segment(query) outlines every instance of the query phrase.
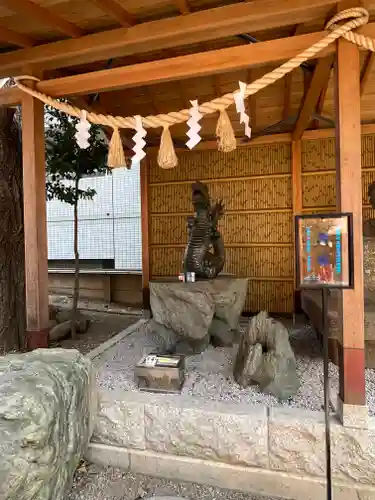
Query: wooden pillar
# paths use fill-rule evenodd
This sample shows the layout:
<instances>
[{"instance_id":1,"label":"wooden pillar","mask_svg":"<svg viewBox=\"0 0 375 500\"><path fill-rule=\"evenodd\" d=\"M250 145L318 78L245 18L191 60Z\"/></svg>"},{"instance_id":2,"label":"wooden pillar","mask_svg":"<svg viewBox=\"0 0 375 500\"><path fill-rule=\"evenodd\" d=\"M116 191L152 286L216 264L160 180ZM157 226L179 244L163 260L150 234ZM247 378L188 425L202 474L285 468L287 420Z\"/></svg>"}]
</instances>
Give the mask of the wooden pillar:
<instances>
[{"instance_id":1,"label":"wooden pillar","mask_svg":"<svg viewBox=\"0 0 375 500\"><path fill-rule=\"evenodd\" d=\"M336 72L336 144L337 148L336 161L336 198L338 211L353 212L354 266L354 289L342 291L342 336L339 352L340 376L340 398L342 403L352 405L365 405L365 385L364 318L363 259L362 199L360 99L360 63L358 46L341 39L337 43Z\"/></svg>"},{"instance_id":2,"label":"wooden pillar","mask_svg":"<svg viewBox=\"0 0 375 500\"><path fill-rule=\"evenodd\" d=\"M292 201L293 223L293 229L294 227L294 219L295 215L301 214L303 206L302 193L302 157L301 140L292 140L291 151L291 159L292 181ZM301 308L301 299L300 292L296 288L296 277L294 274L294 312L300 312ZM295 247L295 241L293 237L294 249ZM295 265L293 269L297 269ZM296 258L295 254L293 258Z\"/></svg>"},{"instance_id":3,"label":"wooden pillar","mask_svg":"<svg viewBox=\"0 0 375 500\"><path fill-rule=\"evenodd\" d=\"M140 168L141 201L141 220L142 242L142 285L143 307L146 311L150 309L150 297L149 288L150 272L149 249L149 211L148 206L149 162L146 157L141 163Z\"/></svg>"},{"instance_id":4,"label":"wooden pillar","mask_svg":"<svg viewBox=\"0 0 375 500\"><path fill-rule=\"evenodd\" d=\"M26 310L27 348L48 347L49 321L48 296L48 259L46 213L46 194L44 122L44 105L38 100L24 93L22 104L22 133L23 167L24 213L25 251Z\"/></svg>"}]
</instances>

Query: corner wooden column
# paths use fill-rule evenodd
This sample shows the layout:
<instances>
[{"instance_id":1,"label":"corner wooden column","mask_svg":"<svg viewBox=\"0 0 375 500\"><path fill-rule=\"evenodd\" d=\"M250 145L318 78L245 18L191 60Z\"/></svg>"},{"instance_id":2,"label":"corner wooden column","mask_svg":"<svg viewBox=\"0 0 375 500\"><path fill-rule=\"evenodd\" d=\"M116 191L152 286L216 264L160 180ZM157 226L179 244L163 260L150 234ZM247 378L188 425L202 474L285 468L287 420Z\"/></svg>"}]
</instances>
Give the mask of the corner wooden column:
<instances>
[{"instance_id":1,"label":"corner wooden column","mask_svg":"<svg viewBox=\"0 0 375 500\"><path fill-rule=\"evenodd\" d=\"M149 211L148 206L149 162L147 157L141 162L140 169L141 202L141 221L142 243L142 284L143 306L144 310L150 310L150 298L149 285L150 273L149 250Z\"/></svg>"},{"instance_id":2,"label":"corner wooden column","mask_svg":"<svg viewBox=\"0 0 375 500\"><path fill-rule=\"evenodd\" d=\"M337 148L336 161L336 189L337 211L353 212L354 266L354 274L355 286L354 290L345 290L342 294L342 316L343 320L342 337L339 353L340 375L340 398L342 403L352 405L365 405L365 370L364 335L364 300L363 277L363 241L362 216L361 148L360 99L360 70L359 49L353 44L341 39L337 42L336 73L336 144Z\"/></svg>"},{"instance_id":3,"label":"corner wooden column","mask_svg":"<svg viewBox=\"0 0 375 500\"><path fill-rule=\"evenodd\" d=\"M46 212L46 191L44 121L44 104L30 96L25 94L22 101L22 133L23 167L24 211L25 255L26 303L26 319L27 337L26 341L28 349L48 346L49 322L48 297L48 258Z\"/></svg>"}]
</instances>

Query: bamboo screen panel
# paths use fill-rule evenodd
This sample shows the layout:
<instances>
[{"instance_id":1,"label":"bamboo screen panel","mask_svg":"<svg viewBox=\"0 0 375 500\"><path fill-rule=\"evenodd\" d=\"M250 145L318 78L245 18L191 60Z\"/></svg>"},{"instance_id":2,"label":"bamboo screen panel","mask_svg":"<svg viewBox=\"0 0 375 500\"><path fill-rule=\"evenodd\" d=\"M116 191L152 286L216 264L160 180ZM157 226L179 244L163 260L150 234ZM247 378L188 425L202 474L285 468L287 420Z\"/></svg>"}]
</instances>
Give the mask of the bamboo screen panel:
<instances>
[{"instance_id":1,"label":"bamboo screen panel","mask_svg":"<svg viewBox=\"0 0 375 500\"><path fill-rule=\"evenodd\" d=\"M302 174L303 196L303 209L305 213L336 211L336 189L335 138L328 138L316 140L303 141L302 146ZM362 138L362 184L363 216L364 220L371 218L375 218L375 212L371 207L368 200L367 192L369 184L375 180L375 135L364 135Z\"/></svg>"},{"instance_id":2,"label":"bamboo screen panel","mask_svg":"<svg viewBox=\"0 0 375 500\"><path fill-rule=\"evenodd\" d=\"M212 199L223 199L227 211L220 224L226 248L226 264L224 272L249 278L249 287L245 311L254 312L264 309L270 312L291 312L293 307L293 259L292 226L291 165L291 151L289 143L237 149L234 153L225 154L214 151L196 151L179 154L179 166L170 170L164 170L157 166L155 158L149 157L149 222L150 244L150 278L176 276L182 271L182 258L187 239L186 220L192 214L191 183L197 180L207 182Z\"/></svg>"}]
</instances>

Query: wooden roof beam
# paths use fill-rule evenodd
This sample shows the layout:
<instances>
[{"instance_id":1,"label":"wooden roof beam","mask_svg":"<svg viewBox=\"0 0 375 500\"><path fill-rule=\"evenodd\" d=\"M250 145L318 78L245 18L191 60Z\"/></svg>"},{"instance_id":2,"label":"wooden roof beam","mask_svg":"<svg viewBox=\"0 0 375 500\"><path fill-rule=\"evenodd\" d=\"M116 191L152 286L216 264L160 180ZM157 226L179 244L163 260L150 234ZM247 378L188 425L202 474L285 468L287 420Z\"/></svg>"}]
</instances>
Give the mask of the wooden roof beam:
<instances>
[{"instance_id":1,"label":"wooden roof beam","mask_svg":"<svg viewBox=\"0 0 375 500\"><path fill-rule=\"evenodd\" d=\"M2 26L0 26L0 40L9 44L25 48L33 47L37 42L32 38L27 35L19 33Z\"/></svg>"},{"instance_id":2,"label":"wooden roof beam","mask_svg":"<svg viewBox=\"0 0 375 500\"><path fill-rule=\"evenodd\" d=\"M305 49L321 37L320 33L292 38L287 38L258 43L253 45L250 56L248 46L240 46L182 56L88 73L51 80L42 81L36 86L39 91L57 97L109 91L124 88L134 87L216 74L254 67L282 61L291 58ZM335 45L333 44L322 51L322 56L332 54L335 50Z\"/></svg>"},{"instance_id":3,"label":"wooden roof beam","mask_svg":"<svg viewBox=\"0 0 375 500\"><path fill-rule=\"evenodd\" d=\"M62 18L44 7L29 0L2 0L2 4L12 11L20 15L23 15L30 18L30 22L36 20L43 24L59 31L71 37L75 38L83 36L85 33L82 29L70 22Z\"/></svg>"},{"instance_id":4,"label":"wooden roof beam","mask_svg":"<svg viewBox=\"0 0 375 500\"><path fill-rule=\"evenodd\" d=\"M46 70L61 68L150 51L150 47L155 50L187 45L239 34L245 32L253 32L290 25L292 19L294 23L313 21L317 16L324 16L332 6L336 4L336 0L255 0L250 3L239 3L197 12L184 16L180 16L136 25L130 28L122 28L84 36L78 40L66 40L0 55L0 77L22 74L22 68L29 64L41 66ZM270 14L264 15L265 7ZM254 46L248 49L250 55Z\"/></svg>"},{"instance_id":5,"label":"wooden roof beam","mask_svg":"<svg viewBox=\"0 0 375 500\"><path fill-rule=\"evenodd\" d=\"M115 0L89 0L95 4L104 12L116 19L121 25L125 27L129 27L135 25L136 21L133 15L131 14L125 9Z\"/></svg>"},{"instance_id":6,"label":"wooden roof beam","mask_svg":"<svg viewBox=\"0 0 375 500\"><path fill-rule=\"evenodd\" d=\"M308 126L311 120L311 118L315 110L323 88L327 85L329 78L333 62L333 55L319 60L314 71L310 85L305 95L293 133L293 140L299 140Z\"/></svg>"}]
</instances>

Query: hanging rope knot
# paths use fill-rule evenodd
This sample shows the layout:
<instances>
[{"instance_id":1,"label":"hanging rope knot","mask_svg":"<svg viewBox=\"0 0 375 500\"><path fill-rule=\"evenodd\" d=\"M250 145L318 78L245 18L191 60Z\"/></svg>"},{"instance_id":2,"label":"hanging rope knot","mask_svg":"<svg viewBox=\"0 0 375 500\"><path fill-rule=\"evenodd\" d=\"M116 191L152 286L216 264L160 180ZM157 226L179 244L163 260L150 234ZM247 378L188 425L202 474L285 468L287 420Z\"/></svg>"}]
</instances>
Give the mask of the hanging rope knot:
<instances>
[{"instance_id":1,"label":"hanging rope knot","mask_svg":"<svg viewBox=\"0 0 375 500\"><path fill-rule=\"evenodd\" d=\"M354 29L359 27L368 23L369 17L369 13L365 8L361 7L351 8L342 11L333 16L326 24L325 29L331 31L338 29L343 26L349 26L349 29ZM339 21L346 21L339 25Z\"/></svg>"}]
</instances>

